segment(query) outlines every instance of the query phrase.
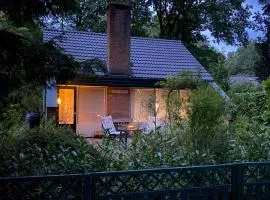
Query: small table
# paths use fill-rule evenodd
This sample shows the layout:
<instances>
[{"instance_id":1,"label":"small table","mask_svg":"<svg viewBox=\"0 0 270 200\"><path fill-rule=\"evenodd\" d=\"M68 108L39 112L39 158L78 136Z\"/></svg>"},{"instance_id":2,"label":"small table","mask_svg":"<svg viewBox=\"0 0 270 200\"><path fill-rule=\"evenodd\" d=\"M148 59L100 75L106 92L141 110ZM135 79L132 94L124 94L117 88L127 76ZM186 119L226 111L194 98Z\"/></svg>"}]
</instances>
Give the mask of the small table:
<instances>
[{"instance_id":1,"label":"small table","mask_svg":"<svg viewBox=\"0 0 270 200\"><path fill-rule=\"evenodd\" d=\"M135 133L142 130L142 128L139 128L138 124L137 124L130 123L126 125L126 129L125 129L128 133L130 136Z\"/></svg>"}]
</instances>

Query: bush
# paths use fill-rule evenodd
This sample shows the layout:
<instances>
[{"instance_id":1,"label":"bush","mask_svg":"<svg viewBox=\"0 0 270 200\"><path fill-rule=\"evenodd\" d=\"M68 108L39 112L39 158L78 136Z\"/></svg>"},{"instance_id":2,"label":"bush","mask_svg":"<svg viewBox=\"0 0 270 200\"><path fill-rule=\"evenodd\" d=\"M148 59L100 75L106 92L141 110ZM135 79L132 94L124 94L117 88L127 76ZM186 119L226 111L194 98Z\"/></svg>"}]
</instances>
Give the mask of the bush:
<instances>
[{"instance_id":1,"label":"bush","mask_svg":"<svg viewBox=\"0 0 270 200\"><path fill-rule=\"evenodd\" d=\"M190 98L190 107L188 111L188 117L191 131L194 135L193 137L197 140L198 144L202 144L206 141L210 141L219 130L219 127L225 123L226 109L226 102L224 98L219 94L217 90L208 85L204 85L193 91L193 92Z\"/></svg>"},{"instance_id":2,"label":"bush","mask_svg":"<svg viewBox=\"0 0 270 200\"><path fill-rule=\"evenodd\" d=\"M103 158L101 159L106 161L105 169L109 170L118 170L137 169L169 167L176 167L190 165L209 164L213 164L230 162L232 159L231 155L234 151L235 143L229 140L227 135L220 134L221 138L214 138L216 143L210 147L197 148L192 144L192 140L188 139L188 135L192 137L188 126L183 126L182 130L165 132L160 130L149 134L143 133L135 135L131 143L127 148L122 144L114 140L106 140L103 142L98 150Z\"/></svg>"},{"instance_id":3,"label":"bush","mask_svg":"<svg viewBox=\"0 0 270 200\"><path fill-rule=\"evenodd\" d=\"M40 128L31 129L25 128L21 131L21 135L17 135L16 137L9 136L8 139L2 140L0 146L1 150L0 157L1 161L0 166L0 176L12 176L37 175L71 173L78 173L89 172L95 170L100 170L100 167L103 166L102 162L98 153L92 146L87 143L85 139L78 136L69 128L56 127L51 124L44 123Z\"/></svg>"},{"instance_id":4,"label":"bush","mask_svg":"<svg viewBox=\"0 0 270 200\"><path fill-rule=\"evenodd\" d=\"M267 107L266 94L249 93L248 99L246 92L242 92L240 96L236 96L235 115L234 120L228 121L227 103L219 93L209 85L201 84L193 91L187 104L188 110L187 122L174 116L171 119L175 120L170 127L170 131L164 128L150 133L140 133L133 136L131 144L128 144L128 148L117 140L107 138L96 148L88 144L85 139L76 135L71 128L57 127L51 123L43 122L39 128L31 129L22 125L22 115L16 111L16 107L11 107L5 111L5 122L1 123L0 138L0 176L46 175L48 174L81 173L95 171L119 170L182 166L186 165L215 164L248 161L264 161L270 159L270 130L264 113L269 113ZM178 109L174 112L176 116L181 105L179 101L172 101L170 109ZM253 118L254 114L259 116ZM263 114L259 113L265 110Z\"/></svg>"},{"instance_id":5,"label":"bush","mask_svg":"<svg viewBox=\"0 0 270 200\"><path fill-rule=\"evenodd\" d=\"M262 123L256 120L251 119L245 116L238 116L238 118L233 122L231 127L231 131L234 135L236 142L237 140L238 156L236 155L238 159L238 161L266 161L270 159L270 128Z\"/></svg>"},{"instance_id":6,"label":"bush","mask_svg":"<svg viewBox=\"0 0 270 200\"><path fill-rule=\"evenodd\" d=\"M266 96L264 92L246 92L242 93L238 93L234 94L234 99L233 97L234 105L232 109L233 118L234 120L236 116L246 116L250 118L255 118L259 119L262 117L262 113L265 111L266 105Z\"/></svg>"},{"instance_id":7,"label":"bush","mask_svg":"<svg viewBox=\"0 0 270 200\"><path fill-rule=\"evenodd\" d=\"M99 150L104 157L103 159L107 161L107 169L113 170L130 169L139 169L150 168L167 167L180 166L184 164L181 153L182 149L181 143L180 134L175 134L171 132L167 133L160 131L156 131L149 134L146 133L142 133L134 135L132 142L126 149L121 143L110 140L105 140L101 146Z\"/></svg>"}]
</instances>

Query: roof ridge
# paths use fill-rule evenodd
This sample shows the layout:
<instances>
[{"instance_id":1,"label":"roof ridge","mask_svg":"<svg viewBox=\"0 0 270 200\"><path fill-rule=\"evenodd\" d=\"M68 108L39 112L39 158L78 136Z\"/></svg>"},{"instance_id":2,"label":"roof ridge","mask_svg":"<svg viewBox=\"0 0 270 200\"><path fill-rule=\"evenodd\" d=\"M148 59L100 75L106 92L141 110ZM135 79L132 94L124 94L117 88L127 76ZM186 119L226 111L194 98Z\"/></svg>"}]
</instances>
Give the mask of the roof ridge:
<instances>
[{"instance_id":1,"label":"roof ridge","mask_svg":"<svg viewBox=\"0 0 270 200\"><path fill-rule=\"evenodd\" d=\"M47 31L63 32L61 33L65 32L64 33L68 32L73 33L87 34L98 35L102 35L104 36L108 34L104 33L99 33L91 31L86 31L70 30L62 30L54 28L45 28L42 30Z\"/></svg>"},{"instance_id":2,"label":"roof ridge","mask_svg":"<svg viewBox=\"0 0 270 200\"><path fill-rule=\"evenodd\" d=\"M99 33L91 31L86 31L70 30L63 30L52 28L44 28L43 30L59 32L68 32L72 33L85 34L98 35L107 36L107 33ZM150 37L143 37L135 36L131 36L132 39L146 40L161 41L174 42L178 42L183 45L183 44L181 40L171 39L156 38Z\"/></svg>"}]
</instances>

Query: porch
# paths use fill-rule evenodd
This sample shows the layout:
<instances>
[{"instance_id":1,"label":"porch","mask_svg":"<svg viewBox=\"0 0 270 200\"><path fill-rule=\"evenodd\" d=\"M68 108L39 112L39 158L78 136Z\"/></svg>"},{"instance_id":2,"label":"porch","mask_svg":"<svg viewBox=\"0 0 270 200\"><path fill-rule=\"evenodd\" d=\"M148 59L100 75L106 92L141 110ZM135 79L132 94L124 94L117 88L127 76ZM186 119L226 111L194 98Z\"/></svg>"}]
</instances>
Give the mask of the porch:
<instances>
[{"instance_id":1,"label":"porch","mask_svg":"<svg viewBox=\"0 0 270 200\"><path fill-rule=\"evenodd\" d=\"M58 111L57 118L59 124L64 124L73 126L79 135L89 138L93 138L102 135L103 131L101 125L101 117L104 116L111 115L115 124L124 124L127 126L131 126L136 129L142 129L146 128L149 117L154 116L165 122L167 119L165 96L167 91L163 89L157 88L122 87L94 86L70 85L59 85L57 88L57 99ZM177 92L178 97L184 101L188 98L189 90L181 90ZM184 114L185 110L181 110L182 114Z\"/></svg>"}]
</instances>

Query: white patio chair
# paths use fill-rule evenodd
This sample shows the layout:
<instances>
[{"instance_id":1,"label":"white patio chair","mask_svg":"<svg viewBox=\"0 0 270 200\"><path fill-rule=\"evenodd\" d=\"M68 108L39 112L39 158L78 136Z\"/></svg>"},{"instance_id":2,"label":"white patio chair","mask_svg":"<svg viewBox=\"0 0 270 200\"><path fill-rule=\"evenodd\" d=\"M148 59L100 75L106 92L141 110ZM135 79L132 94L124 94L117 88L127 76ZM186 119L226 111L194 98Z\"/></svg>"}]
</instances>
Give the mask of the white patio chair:
<instances>
[{"instance_id":1,"label":"white patio chair","mask_svg":"<svg viewBox=\"0 0 270 200\"><path fill-rule=\"evenodd\" d=\"M111 116L107 116L105 117L101 117L102 128L105 130L105 135L108 136L112 136L116 137L118 136L120 140L121 140L124 135L125 137L126 143L127 141L127 134L125 130L116 130L115 126L114 126L112 117Z\"/></svg>"},{"instance_id":2,"label":"white patio chair","mask_svg":"<svg viewBox=\"0 0 270 200\"><path fill-rule=\"evenodd\" d=\"M158 129L164 125L164 122L159 118L154 116L153 118L153 116L149 116L148 118L147 127L146 131L149 133L149 132L154 131L157 129Z\"/></svg>"}]
</instances>

